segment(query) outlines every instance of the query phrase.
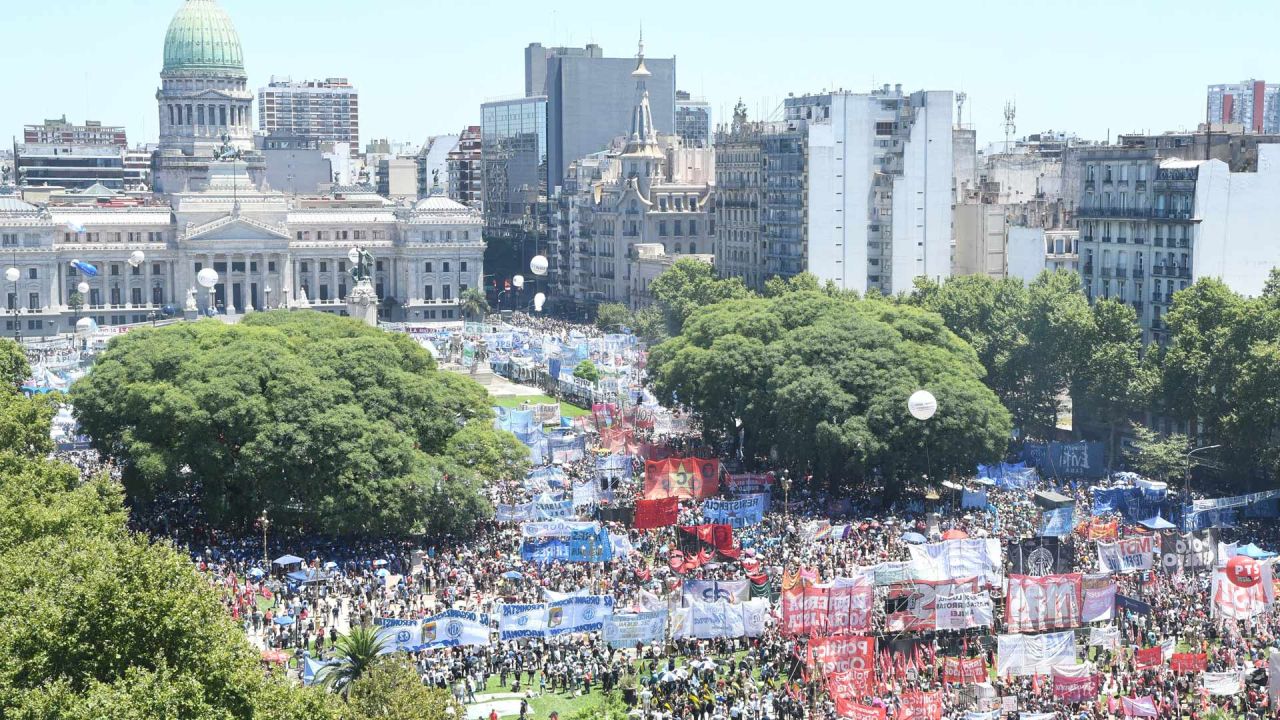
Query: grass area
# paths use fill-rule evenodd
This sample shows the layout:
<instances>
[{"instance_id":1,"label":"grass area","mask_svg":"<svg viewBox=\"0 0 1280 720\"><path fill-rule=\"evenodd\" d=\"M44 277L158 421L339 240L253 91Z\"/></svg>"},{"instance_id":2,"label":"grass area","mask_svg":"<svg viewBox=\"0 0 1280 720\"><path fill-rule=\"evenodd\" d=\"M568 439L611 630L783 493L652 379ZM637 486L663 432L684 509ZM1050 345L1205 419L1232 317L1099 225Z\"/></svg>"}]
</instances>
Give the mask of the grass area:
<instances>
[{"instance_id":1,"label":"grass area","mask_svg":"<svg viewBox=\"0 0 1280 720\"><path fill-rule=\"evenodd\" d=\"M497 406L508 408L518 408L527 401L530 405L537 404L547 404L559 402L554 398L544 395L536 395L534 396L508 396L491 398L492 403ZM572 418L589 415L591 411L560 400L561 415Z\"/></svg>"}]
</instances>

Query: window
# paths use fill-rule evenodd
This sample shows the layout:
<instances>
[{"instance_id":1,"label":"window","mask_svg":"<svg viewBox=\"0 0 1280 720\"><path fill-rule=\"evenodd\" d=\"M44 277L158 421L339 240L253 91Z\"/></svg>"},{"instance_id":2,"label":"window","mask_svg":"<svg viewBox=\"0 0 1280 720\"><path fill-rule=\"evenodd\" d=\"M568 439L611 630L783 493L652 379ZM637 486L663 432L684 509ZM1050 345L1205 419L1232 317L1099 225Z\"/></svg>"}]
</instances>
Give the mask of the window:
<instances>
[{"instance_id":1,"label":"window","mask_svg":"<svg viewBox=\"0 0 1280 720\"><path fill-rule=\"evenodd\" d=\"M37 291L32 293L29 293L28 304L28 309L34 311L40 310L40 295Z\"/></svg>"},{"instance_id":2,"label":"window","mask_svg":"<svg viewBox=\"0 0 1280 720\"><path fill-rule=\"evenodd\" d=\"M157 276L162 274L162 267L161 263L153 263L152 271L152 275L156 275Z\"/></svg>"},{"instance_id":3,"label":"window","mask_svg":"<svg viewBox=\"0 0 1280 720\"><path fill-rule=\"evenodd\" d=\"M689 253L691 254L695 254L697 253L696 244L697 243L691 242L689 246Z\"/></svg>"},{"instance_id":4,"label":"window","mask_svg":"<svg viewBox=\"0 0 1280 720\"><path fill-rule=\"evenodd\" d=\"M16 247L18 244L18 235L15 233L5 233L0 235L0 246L7 247Z\"/></svg>"},{"instance_id":5,"label":"window","mask_svg":"<svg viewBox=\"0 0 1280 720\"><path fill-rule=\"evenodd\" d=\"M382 272L384 269L384 265L382 260L375 260L375 272Z\"/></svg>"},{"instance_id":6,"label":"window","mask_svg":"<svg viewBox=\"0 0 1280 720\"><path fill-rule=\"evenodd\" d=\"M467 272L468 268L467 262L465 261L460 261L460 271L463 272Z\"/></svg>"},{"instance_id":7,"label":"window","mask_svg":"<svg viewBox=\"0 0 1280 720\"><path fill-rule=\"evenodd\" d=\"M320 284L320 295L319 297L321 301L325 301L329 300L329 286L326 284Z\"/></svg>"},{"instance_id":8,"label":"window","mask_svg":"<svg viewBox=\"0 0 1280 720\"><path fill-rule=\"evenodd\" d=\"M28 269L27 275L28 279L38 279L38 269L33 267Z\"/></svg>"},{"instance_id":9,"label":"window","mask_svg":"<svg viewBox=\"0 0 1280 720\"><path fill-rule=\"evenodd\" d=\"M131 266L130 269L131 270L130 274L134 276L140 276L142 273L142 266L140 265L138 266Z\"/></svg>"},{"instance_id":10,"label":"window","mask_svg":"<svg viewBox=\"0 0 1280 720\"><path fill-rule=\"evenodd\" d=\"M432 285L426 285L424 288L424 300L428 301L432 301L434 299L434 295L433 291L434 289Z\"/></svg>"},{"instance_id":11,"label":"window","mask_svg":"<svg viewBox=\"0 0 1280 720\"><path fill-rule=\"evenodd\" d=\"M326 261L319 261L319 272L324 273L328 272L328 266Z\"/></svg>"},{"instance_id":12,"label":"window","mask_svg":"<svg viewBox=\"0 0 1280 720\"><path fill-rule=\"evenodd\" d=\"M268 272L275 272L276 270L276 265L275 261L269 261L268 264Z\"/></svg>"},{"instance_id":13,"label":"window","mask_svg":"<svg viewBox=\"0 0 1280 720\"><path fill-rule=\"evenodd\" d=\"M131 295L130 302L134 305L143 305L142 287L135 287L131 289Z\"/></svg>"},{"instance_id":14,"label":"window","mask_svg":"<svg viewBox=\"0 0 1280 720\"><path fill-rule=\"evenodd\" d=\"M442 287L442 299L447 301L452 299L451 289L451 285L445 283Z\"/></svg>"},{"instance_id":15,"label":"window","mask_svg":"<svg viewBox=\"0 0 1280 720\"><path fill-rule=\"evenodd\" d=\"M299 266L299 272L303 274L308 273L309 269L309 265L307 261L300 261Z\"/></svg>"},{"instance_id":16,"label":"window","mask_svg":"<svg viewBox=\"0 0 1280 720\"><path fill-rule=\"evenodd\" d=\"M442 263L442 271L446 273L450 272L450 264L447 260Z\"/></svg>"},{"instance_id":17,"label":"window","mask_svg":"<svg viewBox=\"0 0 1280 720\"><path fill-rule=\"evenodd\" d=\"M876 122L876 136L889 136L893 134L893 127L894 123L890 122Z\"/></svg>"},{"instance_id":18,"label":"window","mask_svg":"<svg viewBox=\"0 0 1280 720\"><path fill-rule=\"evenodd\" d=\"M658 233L661 238L667 236L667 226L665 221L660 221L658 224Z\"/></svg>"},{"instance_id":19,"label":"window","mask_svg":"<svg viewBox=\"0 0 1280 720\"><path fill-rule=\"evenodd\" d=\"M110 275L115 276L120 276L120 266L117 264L112 264L110 267Z\"/></svg>"},{"instance_id":20,"label":"window","mask_svg":"<svg viewBox=\"0 0 1280 720\"><path fill-rule=\"evenodd\" d=\"M429 261L425 263L425 272L430 273L434 272L433 271L433 263Z\"/></svg>"}]
</instances>

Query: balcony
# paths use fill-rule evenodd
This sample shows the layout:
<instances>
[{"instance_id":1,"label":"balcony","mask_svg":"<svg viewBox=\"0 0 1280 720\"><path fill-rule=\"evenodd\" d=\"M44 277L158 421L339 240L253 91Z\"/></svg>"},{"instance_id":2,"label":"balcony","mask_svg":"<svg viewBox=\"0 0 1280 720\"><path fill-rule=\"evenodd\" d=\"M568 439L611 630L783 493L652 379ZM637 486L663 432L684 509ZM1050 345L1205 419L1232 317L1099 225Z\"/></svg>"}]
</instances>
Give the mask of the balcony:
<instances>
[{"instance_id":1,"label":"balcony","mask_svg":"<svg viewBox=\"0 0 1280 720\"><path fill-rule=\"evenodd\" d=\"M1146 237L1138 236L1133 239L1134 244L1140 244L1138 245L1146 244Z\"/></svg>"},{"instance_id":2,"label":"balcony","mask_svg":"<svg viewBox=\"0 0 1280 720\"><path fill-rule=\"evenodd\" d=\"M1165 275L1166 267L1163 265L1158 264L1152 267L1152 273L1153 277L1160 277Z\"/></svg>"},{"instance_id":3,"label":"balcony","mask_svg":"<svg viewBox=\"0 0 1280 720\"><path fill-rule=\"evenodd\" d=\"M1158 247L1164 247L1164 238L1161 236L1157 236L1153 238L1153 246Z\"/></svg>"},{"instance_id":4,"label":"balcony","mask_svg":"<svg viewBox=\"0 0 1280 720\"><path fill-rule=\"evenodd\" d=\"M1188 267L1177 267L1177 277L1189 279L1191 277L1190 268Z\"/></svg>"},{"instance_id":5,"label":"balcony","mask_svg":"<svg viewBox=\"0 0 1280 720\"><path fill-rule=\"evenodd\" d=\"M1100 273L1101 277L1108 278L1112 277L1114 270L1110 267L1102 267Z\"/></svg>"},{"instance_id":6,"label":"balcony","mask_svg":"<svg viewBox=\"0 0 1280 720\"><path fill-rule=\"evenodd\" d=\"M1163 302L1167 304L1172 304L1173 300L1172 297L1173 293L1165 293Z\"/></svg>"},{"instance_id":7,"label":"balcony","mask_svg":"<svg viewBox=\"0 0 1280 720\"><path fill-rule=\"evenodd\" d=\"M1086 191L1093 191L1095 188L1095 181L1091 180L1085 180L1084 186Z\"/></svg>"},{"instance_id":8,"label":"balcony","mask_svg":"<svg viewBox=\"0 0 1280 720\"><path fill-rule=\"evenodd\" d=\"M1191 221L1193 218L1191 210L1156 208L1150 211L1150 217L1157 219Z\"/></svg>"},{"instance_id":9,"label":"balcony","mask_svg":"<svg viewBox=\"0 0 1280 720\"><path fill-rule=\"evenodd\" d=\"M1119 236L1115 239L1117 243L1126 244L1128 241L1127 237L1123 236Z\"/></svg>"},{"instance_id":10,"label":"balcony","mask_svg":"<svg viewBox=\"0 0 1280 720\"><path fill-rule=\"evenodd\" d=\"M1128 277L1128 269L1123 267L1115 268L1115 277L1120 278L1124 278Z\"/></svg>"},{"instance_id":11,"label":"balcony","mask_svg":"<svg viewBox=\"0 0 1280 720\"><path fill-rule=\"evenodd\" d=\"M1086 262L1083 266L1083 273L1087 275L1092 275L1094 267L1092 262Z\"/></svg>"},{"instance_id":12,"label":"balcony","mask_svg":"<svg viewBox=\"0 0 1280 720\"><path fill-rule=\"evenodd\" d=\"M1139 192L1144 192L1147 188L1147 181L1143 180L1136 180L1135 183L1135 190Z\"/></svg>"},{"instance_id":13,"label":"balcony","mask_svg":"<svg viewBox=\"0 0 1280 720\"><path fill-rule=\"evenodd\" d=\"M1104 243L1110 243L1112 239L1111 236L1107 235L1103 235L1100 240Z\"/></svg>"},{"instance_id":14,"label":"balcony","mask_svg":"<svg viewBox=\"0 0 1280 720\"><path fill-rule=\"evenodd\" d=\"M1142 279L1145 274L1144 268L1138 267L1133 270L1133 278L1138 279Z\"/></svg>"},{"instance_id":15,"label":"balcony","mask_svg":"<svg viewBox=\"0 0 1280 720\"><path fill-rule=\"evenodd\" d=\"M1084 242L1093 242L1095 238L1093 235L1084 235L1079 239Z\"/></svg>"},{"instance_id":16,"label":"balcony","mask_svg":"<svg viewBox=\"0 0 1280 720\"><path fill-rule=\"evenodd\" d=\"M1136 314L1140 317L1143 313L1144 307L1144 303L1139 300L1135 300L1131 303L1135 310Z\"/></svg>"},{"instance_id":17,"label":"balcony","mask_svg":"<svg viewBox=\"0 0 1280 720\"><path fill-rule=\"evenodd\" d=\"M1189 238L1180 238L1177 242L1177 247L1182 248L1189 248L1190 244ZM1169 247L1173 247L1172 243Z\"/></svg>"},{"instance_id":18,"label":"balcony","mask_svg":"<svg viewBox=\"0 0 1280 720\"><path fill-rule=\"evenodd\" d=\"M1153 291L1151 295L1151 302L1161 302L1162 294L1157 291Z\"/></svg>"},{"instance_id":19,"label":"balcony","mask_svg":"<svg viewBox=\"0 0 1280 720\"><path fill-rule=\"evenodd\" d=\"M1077 218L1120 218L1143 219L1152 217L1152 210L1148 208L1093 207L1077 206L1076 213Z\"/></svg>"}]
</instances>

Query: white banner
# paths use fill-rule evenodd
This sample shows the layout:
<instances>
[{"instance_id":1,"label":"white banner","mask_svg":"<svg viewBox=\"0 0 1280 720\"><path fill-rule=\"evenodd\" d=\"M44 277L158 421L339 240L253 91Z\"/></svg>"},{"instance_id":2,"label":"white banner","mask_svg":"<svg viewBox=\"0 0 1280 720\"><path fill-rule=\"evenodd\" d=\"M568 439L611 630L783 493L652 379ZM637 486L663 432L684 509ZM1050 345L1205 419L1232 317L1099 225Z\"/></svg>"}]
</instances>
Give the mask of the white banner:
<instances>
[{"instance_id":1,"label":"white banner","mask_svg":"<svg viewBox=\"0 0 1280 720\"><path fill-rule=\"evenodd\" d=\"M546 630L547 603L538 603L536 604L510 604L502 606L499 616L499 627L500 639L504 641L521 638L544 637Z\"/></svg>"},{"instance_id":2,"label":"white banner","mask_svg":"<svg viewBox=\"0 0 1280 720\"><path fill-rule=\"evenodd\" d=\"M1096 576L1086 575L1083 580L1083 597L1081 613L1081 622L1086 623L1101 621L1110 621L1114 615L1115 597L1117 590L1117 585L1108 575Z\"/></svg>"},{"instance_id":3,"label":"white banner","mask_svg":"<svg viewBox=\"0 0 1280 720\"><path fill-rule=\"evenodd\" d=\"M486 623L482 623L476 613L450 609L421 621L421 643L430 648L473 646L487 646L490 642L490 629Z\"/></svg>"},{"instance_id":4,"label":"white banner","mask_svg":"<svg viewBox=\"0 0 1280 720\"><path fill-rule=\"evenodd\" d=\"M998 635L997 673L1001 676L1049 675L1054 666L1075 665L1077 657L1073 630L1039 635Z\"/></svg>"},{"instance_id":5,"label":"white banner","mask_svg":"<svg viewBox=\"0 0 1280 720\"><path fill-rule=\"evenodd\" d=\"M1154 541L1156 536L1148 535L1120 539L1113 543L1098 541L1097 545L1099 568L1101 572L1120 573L1152 570L1155 548Z\"/></svg>"},{"instance_id":6,"label":"white banner","mask_svg":"<svg viewBox=\"0 0 1280 720\"><path fill-rule=\"evenodd\" d=\"M416 619L408 620L389 618L375 618L374 624L378 627L377 637L386 643L383 652L402 651L414 651L421 642L421 621Z\"/></svg>"},{"instance_id":7,"label":"white banner","mask_svg":"<svg viewBox=\"0 0 1280 720\"><path fill-rule=\"evenodd\" d=\"M598 483L593 479L584 481L573 483L572 494L572 504L574 508L579 507L595 505L599 504L599 490Z\"/></svg>"},{"instance_id":8,"label":"white banner","mask_svg":"<svg viewBox=\"0 0 1280 720\"><path fill-rule=\"evenodd\" d=\"M1259 563L1261 574L1261 580L1252 586L1247 588L1236 585L1227 578L1225 570L1216 568L1213 575L1212 594L1213 601L1212 608L1217 616L1236 620L1253 618L1263 613L1274 601L1274 589L1270 563Z\"/></svg>"},{"instance_id":9,"label":"white banner","mask_svg":"<svg viewBox=\"0 0 1280 720\"><path fill-rule=\"evenodd\" d=\"M993 538L952 540L939 543L909 546L913 572L917 579L935 581L977 577L987 586L998 586L1002 580L1003 557L1000 541Z\"/></svg>"},{"instance_id":10,"label":"white banner","mask_svg":"<svg viewBox=\"0 0 1280 720\"><path fill-rule=\"evenodd\" d=\"M1110 626L1096 627L1091 628L1088 644L1091 646L1095 646L1117 651L1121 645L1121 636L1118 628Z\"/></svg>"},{"instance_id":11,"label":"white banner","mask_svg":"<svg viewBox=\"0 0 1280 720\"><path fill-rule=\"evenodd\" d=\"M552 637L568 633L602 630L605 619L612 614L614 598L609 595L590 595L567 598L547 604L547 634Z\"/></svg>"},{"instance_id":12,"label":"white banner","mask_svg":"<svg viewBox=\"0 0 1280 720\"><path fill-rule=\"evenodd\" d=\"M574 531L593 530L598 531L600 526L597 521L552 521L548 522L526 522L521 526L522 538L561 538L568 539Z\"/></svg>"},{"instance_id":13,"label":"white banner","mask_svg":"<svg viewBox=\"0 0 1280 720\"><path fill-rule=\"evenodd\" d=\"M506 504L498 504L496 507L495 520L501 522L529 521L533 519L535 511L533 502L512 505Z\"/></svg>"},{"instance_id":14,"label":"white banner","mask_svg":"<svg viewBox=\"0 0 1280 720\"><path fill-rule=\"evenodd\" d=\"M662 641L665 637L668 613L664 610L639 613L615 614L606 619L603 633L604 639L612 648L619 649L634 648L637 643L645 644Z\"/></svg>"},{"instance_id":15,"label":"white banner","mask_svg":"<svg viewBox=\"0 0 1280 720\"><path fill-rule=\"evenodd\" d=\"M763 634L765 621L769 608L768 599L758 598L744 603L732 604L722 601L708 603L695 600L676 614L672 624L672 637L676 639L691 637L702 639L722 637L757 637Z\"/></svg>"},{"instance_id":16,"label":"white banner","mask_svg":"<svg viewBox=\"0 0 1280 720\"><path fill-rule=\"evenodd\" d=\"M750 588L748 580L730 581L700 580L685 580L683 587L684 601L686 605L693 601L709 602L724 601L734 604L747 601L750 597Z\"/></svg>"},{"instance_id":17,"label":"white banner","mask_svg":"<svg viewBox=\"0 0 1280 720\"><path fill-rule=\"evenodd\" d=\"M1242 671L1236 670L1222 672L1203 672L1203 688L1209 695L1218 696L1227 696L1242 693L1244 688L1244 676Z\"/></svg>"},{"instance_id":18,"label":"white banner","mask_svg":"<svg viewBox=\"0 0 1280 720\"><path fill-rule=\"evenodd\" d=\"M935 604L937 630L955 630L976 627L991 627L993 623L993 603L988 592L978 593L959 593L937 598Z\"/></svg>"}]
</instances>

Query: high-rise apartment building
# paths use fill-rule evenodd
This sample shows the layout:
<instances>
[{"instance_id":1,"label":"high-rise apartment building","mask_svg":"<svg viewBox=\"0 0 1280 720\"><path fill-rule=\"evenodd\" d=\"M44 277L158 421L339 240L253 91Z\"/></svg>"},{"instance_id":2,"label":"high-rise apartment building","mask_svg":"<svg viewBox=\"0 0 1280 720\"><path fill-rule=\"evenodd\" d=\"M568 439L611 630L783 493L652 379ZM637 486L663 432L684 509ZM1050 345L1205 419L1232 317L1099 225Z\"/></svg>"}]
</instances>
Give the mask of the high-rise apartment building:
<instances>
[{"instance_id":1,"label":"high-rise apartment building","mask_svg":"<svg viewBox=\"0 0 1280 720\"><path fill-rule=\"evenodd\" d=\"M448 155L446 161L448 177L448 196L453 200L469 207L477 209L482 209L482 138L480 126L468 126L461 132L456 146Z\"/></svg>"},{"instance_id":2,"label":"high-rise apartment building","mask_svg":"<svg viewBox=\"0 0 1280 720\"><path fill-rule=\"evenodd\" d=\"M676 134L682 138L688 147L709 147L712 140L711 106L705 99L691 97L689 93L684 91L677 91L676 98Z\"/></svg>"},{"instance_id":3,"label":"high-rise apartment building","mask_svg":"<svg viewBox=\"0 0 1280 720\"><path fill-rule=\"evenodd\" d=\"M496 233L513 232L522 227L532 208L546 195L547 139L546 115L547 103L545 97L526 97L484 103L481 107L481 140L483 207L487 230Z\"/></svg>"},{"instance_id":4,"label":"high-rise apartment building","mask_svg":"<svg viewBox=\"0 0 1280 720\"><path fill-rule=\"evenodd\" d=\"M353 153L359 153L359 102L357 89L345 78L328 78L324 80L293 82L291 78L273 76L269 85L258 90L259 114L259 130L267 135L280 130L290 135L320 142L344 142L349 144Z\"/></svg>"},{"instance_id":5,"label":"high-rise apartment building","mask_svg":"<svg viewBox=\"0 0 1280 720\"><path fill-rule=\"evenodd\" d=\"M600 51L592 55L550 55L546 61L546 129L548 160L548 190L553 194L561 184L571 162L604 149L630 124L635 102L630 77L636 62L634 58L606 58ZM660 59L645 57L645 63L651 75L647 84L655 129L659 134L675 133L676 58Z\"/></svg>"},{"instance_id":6,"label":"high-rise apartment building","mask_svg":"<svg viewBox=\"0 0 1280 720\"><path fill-rule=\"evenodd\" d=\"M1209 85L1207 95L1207 122L1217 124L1240 124L1246 132L1273 134L1280 133L1280 85L1258 80L1247 80L1239 83Z\"/></svg>"},{"instance_id":7,"label":"high-rise apartment building","mask_svg":"<svg viewBox=\"0 0 1280 720\"><path fill-rule=\"evenodd\" d=\"M68 122L65 115L57 119L46 119L44 123L39 125L25 125L23 133L23 142L29 144L56 144L98 146L105 145L117 146L122 148L127 146L126 132L123 126L104 126L100 121L88 120L81 126Z\"/></svg>"},{"instance_id":8,"label":"high-rise apartment building","mask_svg":"<svg viewBox=\"0 0 1280 720\"><path fill-rule=\"evenodd\" d=\"M837 287L864 292L873 289L889 294L911 290L915 277L944 278L951 275L952 192L953 176L952 128L953 94L949 91L920 91L907 95L887 85L871 93L836 92L785 99L786 120L807 128L807 145L804 216L807 221L805 267L821 281L831 280Z\"/></svg>"}]
</instances>

